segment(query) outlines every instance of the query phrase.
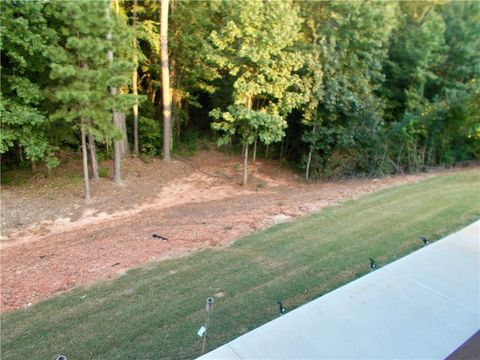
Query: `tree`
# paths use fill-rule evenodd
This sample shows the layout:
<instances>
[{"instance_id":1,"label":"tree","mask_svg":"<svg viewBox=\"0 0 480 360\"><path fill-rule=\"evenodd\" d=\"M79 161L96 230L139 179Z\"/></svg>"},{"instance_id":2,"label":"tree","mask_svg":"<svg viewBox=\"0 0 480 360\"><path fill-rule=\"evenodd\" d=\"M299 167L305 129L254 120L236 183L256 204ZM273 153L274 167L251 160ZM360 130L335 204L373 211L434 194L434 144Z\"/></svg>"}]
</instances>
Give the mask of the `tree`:
<instances>
[{"instance_id":1,"label":"tree","mask_svg":"<svg viewBox=\"0 0 480 360\"><path fill-rule=\"evenodd\" d=\"M132 39L132 43L134 56L133 60L135 67L132 73L132 89L133 95L137 98L138 97L138 91L137 86L138 74L137 35L137 8L138 4L137 0L134 0L133 5L132 11L133 15L132 18L132 32L133 34ZM134 148L134 152L137 156L139 153L138 130L138 98L136 99L133 108L133 130Z\"/></svg>"},{"instance_id":2,"label":"tree","mask_svg":"<svg viewBox=\"0 0 480 360\"><path fill-rule=\"evenodd\" d=\"M317 174L331 167L358 166L357 160L346 161L345 157L358 159L364 156L358 152L362 147L358 146L362 136L362 130L368 129L371 137L375 135L383 114L383 104L378 92L384 78L382 64L387 55L386 47L395 24L395 3L375 3L363 1L345 1L343 2L302 2L302 11L306 19L303 30L305 38L306 67L303 75L308 99L304 108L302 121L304 128L302 139L307 146L303 161L306 177L310 176L312 166ZM329 163L335 152L340 163Z\"/></svg>"},{"instance_id":3,"label":"tree","mask_svg":"<svg viewBox=\"0 0 480 360\"><path fill-rule=\"evenodd\" d=\"M22 162L24 157L30 160L33 168L36 162L44 161L49 169L58 165L58 161L54 155L55 149L49 138L50 122L43 106L46 99L44 91L47 81L45 74L47 69L49 60L44 54L47 47L55 43L57 37L55 31L48 27L47 21L43 13L45 4L40 2L1 1L1 37L0 50L2 54L1 59L1 76L2 90L0 96L0 109L2 116L0 136L0 155L15 150Z\"/></svg>"},{"instance_id":4,"label":"tree","mask_svg":"<svg viewBox=\"0 0 480 360\"><path fill-rule=\"evenodd\" d=\"M426 165L436 165L442 163L450 165L459 160L464 160L477 156L476 136L472 136L475 126L471 121L475 118L469 110L480 70L478 56L480 44L477 34L479 30L480 12L479 4L472 2L410 2L401 4L399 16L400 24L393 37L390 48L389 58L385 65L387 80L384 87L389 113L388 119L391 124L389 131L392 144L390 158L395 158L395 168L416 171Z\"/></svg>"},{"instance_id":5,"label":"tree","mask_svg":"<svg viewBox=\"0 0 480 360\"><path fill-rule=\"evenodd\" d=\"M108 15L108 2L104 2L104 7L93 7L85 2L58 2L49 4L49 9L57 23L61 37L57 45L50 48L51 66L50 76L53 81L51 88L52 100L57 103L57 110L51 115L52 119L67 121L80 131L86 200L90 197L86 142L86 133L94 137L118 140L123 135L112 122L112 110L117 111L129 105L129 99L107 91L108 87L115 89L119 86L129 83L127 74L131 71L122 61L113 62L112 56L105 56L112 51L111 33L114 29L112 20Z\"/></svg>"},{"instance_id":6,"label":"tree","mask_svg":"<svg viewBox=\"0 0 480 360\"><path fill-rule=\"evenodd\" d=\"M257 137L266 144L281 140L286 126L285 116L294 108L303 102L300 78L295 72L303 65L301 55L292 48L298 39L301 21L296 7L291 1L273 2L258 2L254 1L232 2L221 2L220 15L223 20L219 27L211 33L207 59L217 71L217 77L232 77L233 102L223 114L218 108L211 112L211 116L217 121L212 124L213 129L223 132L218 144L222 144L238 135L243 147L243 161L244 165L242 185L246 185L248 180L248 147L255 142Z\"/></svg>"},{"instance_id":7,"label":"tree","mask_svg":"<svg viewBox=\"0 0 480 360\"><path fill-rule=\"evenodd\" d=\"M163 161L171 161L170 152L171 126L171 113L172 115L171 106L170 81L168 57L168 20L169 0L161 0L161 29L160 33L161 43L161 53L162 75L162 89L163 111L163 118L164 122L163 133Z\"/></svg>"},{"instance_id":8,"label":"tree","mask_svg":"<svg viewBox=\"0 0 480 360\"><path fill-rule=\"evenodd\" d=\"M119 184L122 180L121 171L122 149L122 145L121 138L115 138L114 141L114 172L113 181ZM118 132L122 132L122 122L123 120L122 115L119 110L114 108L113 111L113 123ZM113 65L114 57L113 51L112 36L112 28L107 33L107 39L109 46L107 52L108 60L111 65ZM110 93L113 98L117 97L118 92L118 88L115 86L110 86ZM107 0L106 5L106 16L108 20L110 20L111 14L111 6Z\"/></svg>"},{"instance_id":9,"label":"tree","mask_svg":"<svg viewBox=\"0 0 480 360\"><path fill-rule=\"evenodd\" d=\"M172 149L175 145L175 139L179 140L182 127L188 129L197 124L189 122L189 109L194 108L199 109L204 105L199 102L198 93L209 94L214 93L214 88L209 81L214 79L215 73L205 60L205 50L204 43L214 28L219 19L215 17L217 4L213 2L189 0L171 2L172 6L169 16L169 48L170 70L170 82L172 98Z\"/></svg>"},{"instance_id":10,"label":"tree","mask_svg":"<svg viewBox=\"0 0 480 360\"><path fill-rule=\"evenodd\" d=\"M442 62L445 45L444 35L445 31L445 24L441 16L437 11L433 2L410 2L401 4L398 16L399 24L392 37L388 58L385 63L386 82L384 87L384 91L388 99L387 105L392 119L398 119L407 111L413 112L418 110L428 102L426 90L437 77L435 71Z\"/></svg>"}]
</instances>

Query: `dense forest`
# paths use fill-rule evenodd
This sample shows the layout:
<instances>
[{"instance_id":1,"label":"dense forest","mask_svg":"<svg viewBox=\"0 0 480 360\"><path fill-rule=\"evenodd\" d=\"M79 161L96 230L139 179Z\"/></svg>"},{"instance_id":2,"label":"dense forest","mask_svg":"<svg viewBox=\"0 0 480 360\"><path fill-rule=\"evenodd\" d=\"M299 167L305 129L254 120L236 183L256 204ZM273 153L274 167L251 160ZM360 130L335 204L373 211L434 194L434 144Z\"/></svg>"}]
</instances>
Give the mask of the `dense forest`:
<instances>
[{"instance_id":1,"label":"dense forest","mask_svg":"<svg viewBox=\"0 0 480 360\"><path fill-rule=\"evenodd\" d=\"M1 1L1 119L0 150L3 168L46 166L49 170L59 165L58 154L63 151L77 152L84 162L85 180L98 178L98 159L114 158L114 181L122 181L121 159L130 156L162 156L167 161L184 144L195 145L201 138L216 142L218 146L243 153L245 183L248 163L257 158L270 158L289 163L311 179L342 176L375 175L420 171L430 166L446 166L480 158L480 3L475 1L250 1L133 0L25 1Z\"/></svg>"}]
</instances>

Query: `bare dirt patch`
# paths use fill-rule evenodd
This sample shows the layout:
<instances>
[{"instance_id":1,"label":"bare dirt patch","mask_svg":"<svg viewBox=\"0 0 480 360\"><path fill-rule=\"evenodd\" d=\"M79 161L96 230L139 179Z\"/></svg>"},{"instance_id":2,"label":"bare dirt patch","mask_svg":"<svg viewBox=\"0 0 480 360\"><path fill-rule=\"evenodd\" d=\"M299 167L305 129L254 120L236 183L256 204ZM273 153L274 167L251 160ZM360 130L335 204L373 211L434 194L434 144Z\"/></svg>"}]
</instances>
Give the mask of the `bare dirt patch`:
<instances>
[{"instance_id":1,"label":"bare dirt patch","mask_svg":"<svg viewBox=\"0 0 480 360\"><path fill-rule=\"evenodd\" d=\"M264 228L376 190L400 184L417 181L431 175L426 174L322 183L305 183L295 174L269 161L261 160L250 166L250 184L245 187L240 186L241 169L240 158L212 151L205 151L192 158L178 158L167 165L159 160L146 164L139 159L125 160L125 179L122 185L116 185L106 178L92 185L93 200L86 204L82 199L82 183L78 181L63 186L50 179L33 179L28 186L3 186L2 191L2 215L1 270L0 279L2 312L24 307L78 285L114 277L130 268L149 262L180 256L201 248L223 246L244 235ZM159 235L167 240L152 235Z\"/></svg>"}]
</instances>

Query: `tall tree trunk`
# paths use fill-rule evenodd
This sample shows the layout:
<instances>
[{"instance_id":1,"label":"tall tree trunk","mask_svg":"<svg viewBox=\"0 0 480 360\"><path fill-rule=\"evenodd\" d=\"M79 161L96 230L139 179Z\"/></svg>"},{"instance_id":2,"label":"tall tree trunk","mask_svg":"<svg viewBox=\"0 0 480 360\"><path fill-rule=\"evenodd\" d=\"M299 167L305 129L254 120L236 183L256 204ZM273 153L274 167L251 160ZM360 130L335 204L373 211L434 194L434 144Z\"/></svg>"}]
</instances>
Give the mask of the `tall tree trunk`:
<instances>
[{"instance_id":1,"label":"tall tree trunk","mask_svg":"<svg viewBox=\"0 0 480 360\"><path fill-rule=\"evenodd\" d=\"M309 180L309 175L310 165L312 156L312 152L310 149L309 153L306 167L306 180Z\"/></svg>"},{"instance_id":2,"label":"tall tree trunk","mask_svg":"<svg viewBox=\"0 0 480 360\"><path fill-rule=\"evenodd\" d=\"M153 81L151 75L149 74L147 74L146 79L147 97L148 100L153 104L155 104L156 96L156 89L154 89L153 85Z\"/></svg>"},{"instance_id":3,"label":"tall tree trunk","mask_svg":"<svg viewBox=\"0 0 480 360\"><path fill-rule=\"evenodd\" d=\"M257 147L257 142L258 138L256 133L255 138L254 144L253 155L253 163L256 163L256 159Z\"/></svg>"},{"instance_id":4,"label":"tall tree trunk","mask_svg":"<svg viewBox=\"0 0 480 360\"><path fill-rule=\"evenodd\" d=\"M90 127L88 130L88 142L90 154L90 158L92 170L92 180L97 181L99 180L98 164L97 160L95 144ZM88 120L88 124L92 121Z\"/></svg>"},{"instance_id":5,"label":"tall tree trunk","mask_svg":"<svg viewBox=\"0 0 480 360\"><path fill-rule=\"evenodd\" d=\"M20 162L23 163L24 159L23 158L23 151L21 146L19 146L18 149L18 153Z\"/></svg>"},{"instance_id":6,"label":"tall tree trunk","mask_svg":"<svg viewBox=\"0 0 480 360\"><path fill-rule=\"evenodd\" d=\"M171 112L171 137L170 142L171 140L170 147L172 150L175 141L179 142L180 126L180 122L175 116L178 112L181 107L181 102L180 104L178 93L175 87L175 57L170 53L169 59L170 67L169 65L170 88ZM173 1L170 6L173 7Z\"/></svg>"},{"instance_id":7,"label":"tall tree trunk","mask_svg":"<svg viewBox=\"0 0 480 360\"><path fill-rule=\"evenodd\" d=\"M88 159L86 141L85 130L84 126L84 122L82 119L81 130L81 142L82 154L83 164L84 186L84 194L85 200L90 200L90 187L89 180L88 163Z\"/></svg>"},{"instance_id":8,"label":"tall tree trunk","mask_svg":"<svg viewBox=\"0 0 480 360\"><path fill-rule=\"evenodd\" d=\"M121 112L119 112L119 119L118 119L121 131L123 136L121 142L121 158L127 158L129 155L129 147L127 129L126 121L126 117L125 113ZM119 0L112 0L114 1L115 9L115 13L118 18L119 14ZM121 88L118 89L118 94L122 93L121 92Z\"/></svg>"},{"instance_id":9,"label":"tall tree trunk","mask_svg":"<svg viewBox=\"0 0 480 360\"><path fill-rule=\"evenodd\" d=\"M244 142L243 162L243 177L242 184L243 186L247 185L248 179L248 149L249 145L248 142ZM246 100L246 106L249 111L252 107L252 99L249 95Z\"/></svg>"},{"instance_id":10,"label":"tall tree trunk","mask_svg":"<svg viewBox=\"0 0 480 360\"><path fill-rule=\"evenodd\" d=\"M114 172L113 181L117 183L119 183L122 181L121 172L122 149L122 141L120 140L114 140L114 149L113 153L114 157ZM121 128L121 122L119 121L119 117L120 113L114 110L113 115L113 120L115 127L122 129ZM113 93L112 91L112 95L114 95Z\"/></svg>"},{"instance_id":11,"label":"tall tree trunk","mask_svg":"<svg viewBox=\"0 0 480 360\"><path fill-rule=\"evenodd\" d=\"M121 183L121 157L122 153L121 149L122 145L122 140L114 140L114 174L113 181L117 183ZM114 125L118 130L122 131L121 121L120 114L117 110L113 110L113 121ZM108 59L110 63L113 63L113 48L109 48L107 53ZM110 87L110 91L112 98L117 96L117 87ZM106 13L108 20L110 17L110 5L107 1ZM110 31L107 35L107 40L112 41L112 34Z\"/></svg>"},{"instance_id":12,"label":"tall tree trunk","mask_svg":"<svg viewBox=\"0 0 480 360\"><path fill-rule=\"evenodd\" d=\"M169 62L170 93L171 109L171 122L170 127L171 131L170 142L170 148L173 149L175 141L179 142L180 132L180 123L175 116L178 112L181 107L181 100L177 91L176 84L175 85L176 76L175 72L176 66L176 61L175 56L173 52L170 53ZM169 15L171 18L175 9L175 0L169 0ZM175 41L175 39L172 40Z\"/></svg>"},{"instance_id":13,"label":"tall tree trunk","mask_svg":"<svg viewBox=\"0 0 480 360\"><path fill-rule=\"evenodd\" d=\"M96 155L96 152L95 145L91 130L92 125L92 121L91 118L85 118L87 119L82 119L82 127L84 126L88 126L87 138L88 140L88 149L90 153L90 158L92 169L92 179L95 181L99 181L98 166ZM83 70L87 72L89 68L87 64L83 63Z\"/></svg>"},{"instance_id":14,"label":"tall tree trunk","mask_svg":"<svg viewBox=\"0 0 480 360\"><path fill-rule=\"evenodd\" d=\"M133 94L137 99L138 93L137 85L138 75L138 70L137 47L136 29L137 13L137 0L134 0L133 5L133 18L132 22L133 34L133 41L134 61L135 67L132 74L132 90ZM133 148L134 154L139 155L138 128L138 101L136 98L133 108L133 138L134 146Z\"/></svg>"},{"instance_id":15,"label":"tall tree trunk","mask_svg":"<svg viewBox=\"0 0 480 360\"><path fill-rule=\"evenodd\" d=\"M170 152L171 128L171 105L170 82L169 74L168 53L168 20L169 0L161 0L161 29L160 33L161 43L161 55L162 77L162 89L163 111L163 117L164 121L163 128L163 161L171 161Z\"/></svg>"},{"instance_id":16,"label":"tall tree trunk","mask_svg":"<svg viewBox=\"0 0 480 360\"><path fill-rule=\"evenodd\" d=\"M311 160L313 151L312 146L310 146L308 158L306 168L306 180L309 180L309 176ZM315 125L312 130L312 133L315 133L316 129L316 125Z\"/></svg>"},{"instance_id":17,"label":"tall tree trunk","mask_svg":"<svg viewBox=\"0 0 480 360\"><path fill-rule=\"evenodd\" d=\"M243 163L243 175L242 184L243 186L247 185L248 179L248 148L249 146L247 142L244 146Z\"/></svg>"},{"instance_id":18,"label":"tall tree trunk","mask_svg":"<svg viewBox=\"0 0 480 360\"><path fill-rule=\"evenodd\" d=\"M123 137L121 141L121 153L122 159L128 157L129 155L129 146L127 132L126 117L125 113L121 112L119 114L120 121L120 125L122 130Z\"/></svg>"}]
</instances>

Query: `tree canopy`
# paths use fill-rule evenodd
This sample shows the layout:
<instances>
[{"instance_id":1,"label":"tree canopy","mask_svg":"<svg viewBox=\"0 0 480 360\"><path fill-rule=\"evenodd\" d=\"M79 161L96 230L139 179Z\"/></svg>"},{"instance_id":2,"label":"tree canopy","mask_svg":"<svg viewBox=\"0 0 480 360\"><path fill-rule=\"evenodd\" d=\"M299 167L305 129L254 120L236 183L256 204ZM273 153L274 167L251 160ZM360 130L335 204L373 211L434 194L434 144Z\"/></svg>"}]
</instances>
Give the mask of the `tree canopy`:
<instances>
[{"instance_id":1,"label":"tree canopy","mask_svg":"<svg viewBox=\"0 0 480 360\"><path fill-rule=\"evenodd\" d=\"M473 1L325 1L321 2L271 1L169 1L168 32L168 61L170 89L162 101L161 22L160 2L151 0L104 0L86 1L41 1L7 0L1 2L1 120L0 147L3 168L45 163L49 169L58 165L56 154L60 151L79 151L82 127L90 136L90 160L94 162L96 150L109 159L111 144L122 142L122 156L128 156L129 137L137 155L161 156L163 138L170 137L172 153L201 136L215 140L218 145L244 150L245 181L250 148L253 144L253 154L289 162L311 178L359 175L378 175L421 170L429 166L446 166L480 158L480 37L480 3ZM162 105L171 98L172 124L163 131Z\"/></svg>"}]
</instances>

